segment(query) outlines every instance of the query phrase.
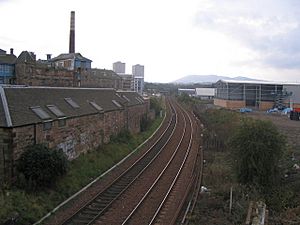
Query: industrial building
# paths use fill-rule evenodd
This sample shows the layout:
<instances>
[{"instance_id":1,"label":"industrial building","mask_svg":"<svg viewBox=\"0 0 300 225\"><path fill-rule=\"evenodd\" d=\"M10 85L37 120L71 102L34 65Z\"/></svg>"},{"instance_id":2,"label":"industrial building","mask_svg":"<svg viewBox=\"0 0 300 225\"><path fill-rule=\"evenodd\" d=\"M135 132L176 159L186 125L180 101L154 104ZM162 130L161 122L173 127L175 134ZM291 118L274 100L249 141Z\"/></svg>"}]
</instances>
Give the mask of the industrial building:
<instances>
[{"instance_id":1,"label":"industrial building","mask_svg":"<svg viewBox=\"0 0 300 225\"><path fill-rule=\"evenodd\" d=\"M290 83L267 81L249 81L227 80L219 80L216 84L216 89L214 101L214 104L220 106L234 109L246 107L257 108L255 109L264 110L269 109L275 107L281 107L285 106L290 107L300 107L300 83Z\"/></svg>"}]
</instances>

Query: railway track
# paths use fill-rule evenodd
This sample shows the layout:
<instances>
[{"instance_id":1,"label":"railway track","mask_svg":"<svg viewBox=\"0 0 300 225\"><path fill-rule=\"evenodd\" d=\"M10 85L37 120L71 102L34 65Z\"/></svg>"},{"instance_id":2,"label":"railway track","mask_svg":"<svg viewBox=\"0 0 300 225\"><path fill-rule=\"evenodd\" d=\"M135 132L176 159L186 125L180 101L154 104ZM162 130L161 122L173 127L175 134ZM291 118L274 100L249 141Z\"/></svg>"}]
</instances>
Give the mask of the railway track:
<instances>
[{"instance_id":1,"label":"railway track","mask_svg":"<svg viewBox=\"0 0 300 225\"><path fill-rule=\"evenodd\" d=\"M136 206L124 220L121 225L136 224L146 224L150 225L155 224L174 224L178 215L184 199L180 198L183 192L186 196L191 184L185 185L185 182L190 179L192 169L195 165L188 161L191 151L193 136L193 126L192 121L188 113L181 109L184 123L184 128L182 132L182 135L172 156L157 178Z\"/></svg>"},{"instance_id":2,"label":"railway track","mask_svg":"<svg viewBox=\"0 0 300 225\"><path fill-rule=\"evenodd\" d=\"M179 187L184 186L184 193L188 192L190 185L182 185L187 182L185 177L191 178L191 172L195 163L190 155L191 155L193 135L193 123L188 113L184 112L179 106L173 103L170 104L171 110L171 117L167 127L159 138L142 156L142 157L90 201L74 213L60 225L103 224L165 224L163 221L166 217L168 211L173 210L171 206L175 204L177 205L176 211L178 211L178 206L182 205L182 199L179 200L174 196L183 194ZM126 212L127 216L121 215L115 222L114 217L115 208L120 206L120 201L122 202L127 195L126 193L133 193L135 184L139 182L139 178L143 182L148 179L146 174L157 168L160 164L164 167L156 177L141 199L137 197L138 204L134 203L135 207L128 206L128 209L122 211L128 211L130 208L130 213ZM163 154L170 155L166 164L163 160L156 165L155 163L165 156ZM149 205L151 205L151 211L150 216L145 216L144 211L149 211ZM154 204L152 199L160 199ZM177 142L175 149L174 142ZM147 217L147 222L145 222L145 217ZM172 222L174 219L174 212L173 217Z\"/></svg>"}]
</instances>

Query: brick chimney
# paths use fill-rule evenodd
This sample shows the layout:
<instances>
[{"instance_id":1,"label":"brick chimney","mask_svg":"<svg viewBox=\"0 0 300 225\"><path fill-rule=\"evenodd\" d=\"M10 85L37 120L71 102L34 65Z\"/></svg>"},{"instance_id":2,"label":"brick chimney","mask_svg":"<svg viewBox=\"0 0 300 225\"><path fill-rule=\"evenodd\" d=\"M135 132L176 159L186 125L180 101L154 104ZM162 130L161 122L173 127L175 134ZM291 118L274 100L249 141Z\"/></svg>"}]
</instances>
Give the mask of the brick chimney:
<instances>
[{"instance_id":1,"label":"brick chimney","mask_svg":"<svg viewBox=\"0 0 300 225\"><path fill-rule=\"evenodd\" d=\"M14 53L14 49L12 48L10 48L10 54L13 55Z\"/></svg>"},{"instance_id":2,"label":"brick chimney","mask_svg":"<svg viewBox=\"0 0 300 225\"><path fill-rule=\"evenodd\" d=\"M51 60L51 54L46 54L47 58L47 61Z\"/></svg>"},{"instance_id":3,"label":"brick chimney","mask_svg":"<svg viewBox=\"0 0 300 225\"><path fill-rule=\"evenodd\" d=\"M69 53L75 53L75 11L71 11L70 29L70 33L69 46Z\"/></svg>"}]
</instances>

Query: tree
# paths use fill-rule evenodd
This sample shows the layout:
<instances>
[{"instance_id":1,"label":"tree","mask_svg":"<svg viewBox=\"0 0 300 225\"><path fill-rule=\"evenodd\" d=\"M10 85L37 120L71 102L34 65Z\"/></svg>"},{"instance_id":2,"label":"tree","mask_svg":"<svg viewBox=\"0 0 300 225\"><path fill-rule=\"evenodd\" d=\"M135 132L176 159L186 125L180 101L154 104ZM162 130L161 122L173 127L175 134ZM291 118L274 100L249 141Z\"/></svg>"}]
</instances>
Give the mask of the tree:
<instances>
[{"instance_id":1,"label":"tree","mask_svg":"<svg viewBox=\"0 0 300 225\"><path fill-rule=\"evenodd\" d=\"M252 185L257 186L264 190L277 183L279 176L279 162L282 156L286 143L285 138L280 134L275 126L271 122L267 121L249 119L245 119L230 141L229 145L232 149L235 171L238 181L239 182L246 185Z\"/></svg>"},{"instance_id":2,"label":"tree","mask_svg":"<svg viewBox=\"0 0 300 225\"><path fill-rule=\"evenodd\" d=\"M34 190L39 188L46 187L54 183L56 179L66 173L68 164L68 162L63 152L55 149L49 149L46 145L41 144L34 145L28 146L18 161L17 169L21 175L22 173L25 179L25 183L29 189Z\"/></svg>"},{"instance_id":3,"label":"tree","mask_svg":"<svg viewBox=\"0 0 300 225\"><path fill-rule=\"evenodd\" d=\"M159 116L160 114L161 109L162 111L162 103L161 99L160 99L156 97L151 97L150 100L150 108L154 110L155 112L155 116Z\"/></svg>"}]
</instances>

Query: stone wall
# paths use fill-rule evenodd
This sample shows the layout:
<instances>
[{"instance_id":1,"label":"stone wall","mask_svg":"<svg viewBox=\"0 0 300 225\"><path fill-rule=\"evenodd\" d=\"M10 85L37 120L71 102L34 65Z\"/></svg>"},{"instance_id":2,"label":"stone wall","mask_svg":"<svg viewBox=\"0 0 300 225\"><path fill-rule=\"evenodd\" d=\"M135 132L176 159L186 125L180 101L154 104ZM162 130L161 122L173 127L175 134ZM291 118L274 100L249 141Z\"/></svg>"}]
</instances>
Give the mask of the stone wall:
<instances>
[{"instance_id":1,"label":"stone wall","mask_svg":"<svg viewBox=\"0 0 300 225\"><path fill-rule=\"evenodd\" d=\"M146 112L147 109L146 109L145 105L139 105L132 107L128 107L126 111L127 121L127 128L130 132L135 133L141 132L140 131L140 127L141 121L144 115L147 115Z\"/></svg>"},{"instance_id":2,"label":"stone wall","mask_svg":"<svg viewBox=\"0 0 300 225\"><path fill-rule=\"evenodd\" d=\"M116 74L112 71L111 70L97 69L91 69L93 70L89 70L80 72L80 86L83 87L92 87L90 88L97 87L111 88L118 89L116 90L122 89L122 81L121 77Z\"/></svg>"},{"instance_id":3,"label":"stone wall","mask_svg":"<svg viewBox=\"0 0 300 225\"><path fill-rule=\"evenodd\" d=\"M10 130L9 129L1 128L0 129L0 138L1 136L0 143L0 186L4 184L3 183L7 182L13 175L12 164L13 160L12 150L11 152L12 146L12 134Z\"/></svg>"},{"instance_id":4,"label":"stone wall","mask_svg":"<svg viewBox=\"0 0 300 225\"><path fill-rule=\"evenodd\" d=\"M0 129L1 138L0 139L0 186L3 181L9 181L16 175L15 170L16 162L24 151L26 147L30 145L43 143L48 145L48 147L61 149L67 156L69 160L71 160L88 151L93 150L105 143L109 143L111 135L117 135L122 129L127 128L133 133L139 133L141 118L148 113L147 103L129 107L125 107L125 109L106 112L83 116L52 121L36 124L32 124L24 126L11 128L4 128Z\"/></svg>"},{"instance_id":5,"label":"stone wall","mask_svg":"<svg viewBox=\"0 0 300 225\"><path fill-rule=\"evenodd\" d=\"M94 149L104 143L108 143L111 135L116 134L125 126L124 121L124 111L112 111L110 112L97 114L67 119L53 121L40 124L34 124L26 126L13 128L13 136L12 140L13 144L13 160L17 160L23 152L26 146L34 144L45 143L47 144L49 148L57 148L62 150L70 160L76 158L81 154Z\"/></svg>"},{"instance_id":6,"label":"stone wall","mask_svg":"<svg viewBox=\"0 0 300 225\"><path fill-rule=\"evenodd\" d=\"M52 67L48 68L49 67L41 65L34 63L17 63L15 67L16 80L16 84L20 85L41 86L46 86L67 87L71 87L76 86L76 82L74 79L74 72L63 69L56 69Z\"/></svg>"},{"instance_id":7,"label":"stone wall","mask_svg":"<svg viewBox=\"0 0 300 225\"><path fill-rule=\"evenodd\" d=\"M122 78L110 70L95 69L78 71L77 72L68 70L63 68L56 68L41 64L42 63L17 63L15 66L16 84L21 85L39 86L64 87L80 87L103 88L107 88L122 89Z\"/></svg>"}]
</instances>

